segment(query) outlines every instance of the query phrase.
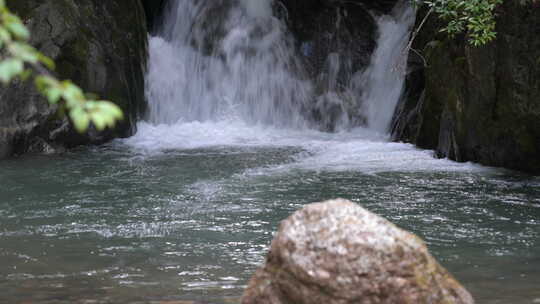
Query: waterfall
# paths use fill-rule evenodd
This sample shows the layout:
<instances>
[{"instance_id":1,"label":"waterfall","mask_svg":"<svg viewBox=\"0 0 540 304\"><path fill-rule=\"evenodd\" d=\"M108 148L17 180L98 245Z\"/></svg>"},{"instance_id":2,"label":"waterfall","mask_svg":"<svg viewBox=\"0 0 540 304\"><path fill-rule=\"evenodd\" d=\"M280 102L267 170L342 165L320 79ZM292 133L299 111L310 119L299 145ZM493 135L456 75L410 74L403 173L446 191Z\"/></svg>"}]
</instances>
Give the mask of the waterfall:
<instances>
[{"instance_id":1,"label":"waterfall","mask_svg":"<svg viewBox=\"0 0 540 304\"><path fill-rule=\"evenodd\" d=\"M391 15L384 15L378 18L379 37L377 47L374 53L370 64L361 77L361 85L364 90L361 96L363 103L362 110L367 119L367 124L369 128L381 133L386 133L389 127L396 107L399 100L402 95L407 67L408 50L406 50L407 44L409 40L411 28L415 20L415 10L409 3L398 3Z\"/></svg>"},{"instance_id":2,"label":"waterfall","mask_svg":"<svg viewBox=\"0 0 540 304\"><path fill-rule=\"evenodd\" d=\"M179 122L202 121L241 121L252 124L261 124L285 127L301 128L307 125L301 111L307 106L311 92L311 84L295 75L295 70L298 66L294 53L293 42L287 33L283 23L272 15L271 0L243 0L219 1L174 0L171 6L160 35L151 38L149 44L150 56L146 90L150 108L149 121L155 124L174 124Z\"/></svg>"},{"instance_id":3,"label":"waterfall","mask_svg":"<svg viewBox=\"0 0 540 304\"><path fill-rule=\"evenodd\" d=\"M140 123L138 134L128 142L151 149L163 149L204 145L244 144L254 142L274 143L277 136L283 138L300 131L306 132L327 131L385 134L403 89L407 55L404 51L414 19L414 9L405 1L399 3L390 15L376 16L378 31L377 45L369 67L361 71L352 71L348 84L340 85L337 79L341 63L348 59L339 54L331 53L326 60L327 71L317 79L309 79L297 46L284 21L274 15L274 0L169 0L162 27L149 41L149 63L146 78L146 91L149 107L146 121ZM323 80L325 89L322 93L318 81ZM276 134L266 133L271 128ZM301 142L300 136L296 136L296 142ZM360 132L357 127L364 127Z\"/></svg>"}]
</instances>

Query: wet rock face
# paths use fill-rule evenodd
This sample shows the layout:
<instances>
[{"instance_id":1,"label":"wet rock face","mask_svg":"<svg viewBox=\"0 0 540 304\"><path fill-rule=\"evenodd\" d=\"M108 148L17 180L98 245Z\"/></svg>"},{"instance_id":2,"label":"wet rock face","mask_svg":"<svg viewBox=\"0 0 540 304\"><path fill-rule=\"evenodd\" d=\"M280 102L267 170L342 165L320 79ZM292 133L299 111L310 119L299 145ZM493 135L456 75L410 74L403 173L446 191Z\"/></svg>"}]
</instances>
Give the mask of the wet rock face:
<instances>
[{"instance_id":1,"label":"wet rock face","mask_svg":"<svg viewBox=\"0 0 540 304\"><path fill-rule=\"evenodd\" d=\"M337 55L339 60L341 81L355 71L367 66L371 54L375 48L376 32L375 20L365 7L349 3L343 3L336 1L315 1L281 0L283 6L287 9L285 17L290 30L297 43L297 47L311 78L316 78L327 70L328 59L331 54Z\"/></svg>"},{"instance_id":2,"label":"wet rock face","mask_svg":"<svg viewBox=\"0 0 540 304\"><path fill-rule=\"evenodd\" d=\"M333 99L348 100L350 94L349 89L351 81L356 74L364 70L369 64L376 45L376 40L378 35L376 21L374 15L389 14L397 2L396 0L382 0L376 1L358 0L354 1L336 0L276 0L275 7L278 15L286 22L288 29L294 38L298 55L307 78L311 79L314 83L316 96L313 102L315 106L309 115L311 119L325 131L334 131L340 117L357 111L354 106L349 109L344 109L340 107L341 102L332 102ZM360 117L348 117L353 121L362 122Z\"/></svg>"},{"instance_id":3,"label":"wet rock face","mask_svg":"<svg viewBox=\"0 0 540 304\"><path fill-rule=\"evenodd\" d=\"M505 1L497 10L497 39L485 47L471 47L463 36L452 40L438 32L439 21L432 17L420 33L413 47L417 50L422 50L429 66L424 68L423 60L413 53L410 58L412 70L407 80L408 94L398 109L395 121L393 135L396 140L411 142L423 148L435 149L438 156L460 161L473 161L488 165L521 170L540 175L540 70L540 10L537 2Z\"/></svg>"},{"instance_id":4,"label":"wet rock face","mask_svg":"<svg viewBox=\"0 0 540 304\"><path fill-rule=\"evenodd\" d=\"M66 119L55 116L56 109L51 107L47 103L36 91L31 82L23 83L17 82L7 87L0 87L0 158L27 152L50 152L60 148L89 143L98 143L114 137L130 135L134 130L135 122L138 115L144 109L144 71L146 63L146 43L147 31L144 11L140 1L62 0L33 0L29 1L9 1L8 6L22 18L32 33L31 44L47 55L54 59L57 64L56 74L61 79L70 79L82 87L85 91L117 103L124 111L126 118L124 122L113 131L98 134L94 132L86 136L82 136L73 131Z\"/></svg>"},{"instance_id":5,"label":"wet rock face","mask_svg":"<svg viewBox=\"0 0 540 304\"><path fill-rule=\"evenodd\" d=\"M311 77L317 77L322 73L327 73L329 55L338 57L340 69L340 79L343 83L351 74L364 68L368 65L376 45L377 31L375 21L373 16L379 14L388 14L396 4L397 0L369 1L314 0L279 0L280 6L286 10L282 13L298 45L300 55L304 61Z\"/></svg>"},{"instance_id":6,"label":"wet rock face","mask_svg":"<svg viewBox=\"0 0 540 304\"><path fill-rule=\"evenodd\" d=\"M397 227L391 223L351 202L343 199L309 205L295 213L281 223L279 230L274 239L264 267L258 270L251 280L242 300L242 304L300 304L325 303L329 304L364 303L446 303L458 303L465 304L474 303L471 296L429 253L423 241L414 235Z\"/></svg>"}]
</instances>

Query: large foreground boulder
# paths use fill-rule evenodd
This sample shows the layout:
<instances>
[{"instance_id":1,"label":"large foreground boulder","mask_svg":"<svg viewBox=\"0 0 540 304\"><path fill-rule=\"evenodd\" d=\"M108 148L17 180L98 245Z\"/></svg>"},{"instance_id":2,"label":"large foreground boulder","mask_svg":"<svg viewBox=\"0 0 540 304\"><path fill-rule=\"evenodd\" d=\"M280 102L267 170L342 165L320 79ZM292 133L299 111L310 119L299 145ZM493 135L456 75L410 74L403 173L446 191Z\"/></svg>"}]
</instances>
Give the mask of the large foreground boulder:
<instances>
[{"instance_id":1,"label":"large foreground boulder","mask_svg":"<svg viewBox=\"0 0 540 304\"><path fill-rule=\"evenodd\" d=\"M32 82L15 82L6 87L0 85L0 158L27 152L45 152L86 143L99 143L114 137L123 137L131 135L134 131L137 116L144 110L144 76L147 52L147 32L145 12L141 0L114 0L110 1L94 0L12 0L7 2L8 6L21 17L32 33L31 44L47 55L54 59L57 64L56 75L61 79L70 79L79 85L87 92L112 101L119 105L125 113L125 121L114 130L99 134L95 132L83 137L74 131L65 118L57 116L55 107L50 107L35 89Z\"/></svg>"},{"instance_id":2,"label":"large foreground boulder","mask_svg":"<svg viewBox=\"0 0 540 304\"><path fill-rule=\"evenodd\" d=\"M349 201L342 199L309 205L297 212L281 223L279 230L273 241L264 267L258 270L251 280L242 300L242 304L302 304L403 303L418 304L427 303L464 304L475 303L471 296L429 253L423 241L413 234L403 230L386 220Z\"/></svg>"}]
</instances>

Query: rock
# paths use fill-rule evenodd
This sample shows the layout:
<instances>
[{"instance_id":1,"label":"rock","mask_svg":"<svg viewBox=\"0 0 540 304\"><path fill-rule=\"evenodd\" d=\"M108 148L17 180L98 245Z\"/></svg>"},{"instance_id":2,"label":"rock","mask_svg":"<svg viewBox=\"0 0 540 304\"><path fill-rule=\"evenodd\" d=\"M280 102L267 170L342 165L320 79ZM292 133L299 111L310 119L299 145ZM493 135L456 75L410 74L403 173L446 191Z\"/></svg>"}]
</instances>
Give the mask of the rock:
<instances>
[{"instance_id":1,"label":"rock","mask_svg":"<svg viewBox=\"0 0 540 304\"><path fill-rule=\"evenodd\" d=\"M47 55L53 58L57 64L56 74L61 79L70 79L79 85L87 92L112 101L119 105L124 111L126 118L116 129L101 133L91 132L85 136L78 135L65 119L57 116L55 107L50 107L34 88L32 82L16 82L7 87L0 87L0 158L27 152L50 152L55 149L90 143L100 143L115 137L129 136L134 132L136 119L145 107L144 92L144 72L146 64L147 44L147 31L144 11L140 1L62 0L32 0L30 1L8 1L9 7L21 17L32 33L31 44Z\"/></svg>"},{"instance_id":2,"label":"rock","mask_svg":"<svg viewBox=\"0 0 540 304\"><path fill-rule=\"evenodd\" d=\"M153 32L159 26L159 22L162 15L162 13L166 6L168 1L164 0L141 0L146 14L147 26L150 32Z\"/></svg>"},{"instance_id":3,"label":"rock","mask_svg":"<svg viewBox=\"0 0 540 304\"><path fill-rule=\"evenodd\" d=\"M302 304L323 303L327 304L368 303L408 303L412 304L429 303L475 303L471 296L429 253L423 241L415 235L401 229L384 219L349 201L340 199L306 206L282 222L274 239L264 267L258 270L249 283L242 300L242 304Z\"/></svg>"},{"instance_id":4,"label":"rock","mask_svg":"<svg viewBox=\"0 0 540 304\"><path fill-rule=\"evenodd\" d=\"M295 41L297 53L307 78L314 82L315 94L313 101L313 108L309 112L308 118L325 131L333 131L339 123L340 117L346 117L350 120L361 124L363 117L359 117L356 102L348 103L351 95L351 81L356 73L360 72L368 66L376 46L377 30L375 15L388 14L396 4L397 0L382 0L376 1L358 0L354 1L336 0L279 0L276 10L285 21Z\"/></svg>"},{"instance_id":5,"label":"rock","mask_svg":"<svg viewBox=\"0 0 540 304\"><path fill-rule=\"evenodd\" d=\"M421 50L429 66L424 67L424 62L415 52L411 53L410 61L412 69L407 80L408 93L396 111L393 135L395 140L410 142L423 148L434 149L439 157L446 157L459 161L473 161L492 166L498 166L540 174L540 85L540 3L532 1L504 1L497 11L497 39L485 47L474 47L468 44L464 35L452 40L437 31L442 24L434 17L429 19L412 46L417 50Z\"/></svg>"},{"instance_id":6,"label":"rock","mask_svg":"<svg viewBox=\"0 0 540 304\"><path fill-rule=\"evenodd\" d=\"M328 57L332 54L339 56L340 74L340 82L346 81L350 74L367 66L375 46L375 41L377 34L376 24L374 19L367 9L363 6L356 5L352 2L344 3L337 1L323 1L281 0L283 7L287 8L286 17L289 28L297 43L298 52L305 63L311 78L316 78L322 73L326 73Z\"/></svg>"}]
</instances>

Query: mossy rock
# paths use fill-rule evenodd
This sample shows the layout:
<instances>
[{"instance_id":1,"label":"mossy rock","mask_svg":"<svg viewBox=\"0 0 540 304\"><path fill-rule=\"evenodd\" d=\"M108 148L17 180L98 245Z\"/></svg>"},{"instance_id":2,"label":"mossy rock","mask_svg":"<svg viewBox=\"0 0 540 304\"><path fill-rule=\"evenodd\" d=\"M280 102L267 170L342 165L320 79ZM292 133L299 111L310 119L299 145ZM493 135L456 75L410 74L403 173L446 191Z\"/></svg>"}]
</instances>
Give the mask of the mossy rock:
<instances>
[{"instance_id":1,"label":"mossy rock","mask_svg":"<svg viewBox=\"0 0 540 304\"><path fill-rule=\"evenodd\" d=\"M31 150L32 142L44 142L57 147L69 147L81 144L98 143L117 137L129 136L134 132L136 119L142 112L145 106L144 91L144 76L147 52L147 35L146 18L142 3L138 0L123 1L79 0L30 0L26 1L8 0L8 6L23 19L32 33L31 44L47 55L54 59L57 65L56 76L61 79L70 79L79 85L86 91L118 104L124 112L126 119L113 130L100 133L93 131L84 136L77 134L70 126L65 118L58 118L55 108L50 108L34 89L31 83L17 83L5 88L0 88L0 126L16 131L0 138L0 143L9 147L0 157L24 153Z\"/></svg>"},{"instance_id":2,"label":"mossy rock","mask_svg":"<svg viewBox=\"0 0 540 304\"><path fill-rule=\"evenodd\" d=\"M447 157L460 161L473 161L492 166L498 166L540 174L540 66L537 61L540 56L540 11L535 3L520 4L516 1L505 1L497 10L497 39L486 46L477 48L468 45L465 35L451 39L439 33L440 23L435 17L430 18L413 45L414 49L423 50L429 67L418 64L419 60L411 60L413 73L408 76L408 95L400 106L401 110L395 117L394 139L411 142L425 148L435 149L440 157ZM430 44L432 40L443 41L433 48ZM410 54L413 59L418 55ZM422 12L418 17L423 18Z\"/></svg>"}]
</instances>

